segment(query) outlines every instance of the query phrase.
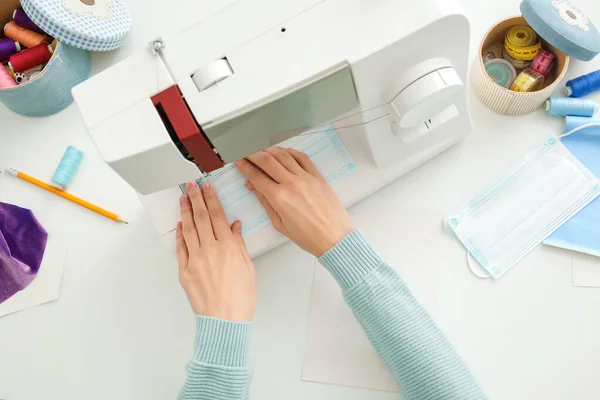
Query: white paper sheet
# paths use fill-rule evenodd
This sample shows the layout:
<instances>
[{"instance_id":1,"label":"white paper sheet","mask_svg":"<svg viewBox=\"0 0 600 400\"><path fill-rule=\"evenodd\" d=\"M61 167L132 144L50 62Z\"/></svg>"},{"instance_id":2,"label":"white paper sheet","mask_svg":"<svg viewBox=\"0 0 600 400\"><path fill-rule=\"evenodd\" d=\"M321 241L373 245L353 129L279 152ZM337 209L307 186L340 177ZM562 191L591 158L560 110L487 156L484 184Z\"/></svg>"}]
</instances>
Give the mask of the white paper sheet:
<instances>
[{"instance_id":1,"label":"white paper sheet","mask_svg":"<svg viewBox=\"0 0 600 400\"><path fill-rule=\"evenodd\" d=\"M307 350L304 361L302 379L308 381L388 391L399 391L397 385L381 359L373 349L362 329L355 319L349 307L344 303L338 285L328 272L322 266L317 265L314 277L309 326L309 334L307 340Z\"/></svg>"},{"instance_id":2,"label":"white paper sheet","mask_svg":"<svg viewBox=\"0 0 600 400\"><path fill-rule=\"evenodd\" d=\"M301 380L314 382L392 392L399 392L399 388L382 360L373 348L361 327L344 301L339 286L327 271L317 263L314 276L305 355ZM431 315L435 314L438 308L437 293L437 268L444 263L439 256L444 251L434 252L430 251L433 242L444 239L444 232L438 228L440 215L412 210L408 211L400 210L392 204L367 204L374 200L368 199L358 207L370 210L361 221L355 220L356 226L362 226L367 237L390 265L398 270L411 290ZM369 229L370 225L376 226L376 221L391 220L403 221L404 227L411 235L403 235L401 241L399 234L383 233L381 229ZM410 264L406 262L408 254L414 262Z\"/></svg>"},{"instance_id":3,"label":"white paper sheet","mask_svg":"<svg viewBox=\"0 0 600 400\"><path fill-rule=\"evenodd\" d=\"M581 253L573 253L572 258L572 272L573 286L577 287L600 288L600 258Z\"/></svg>"},{"instance_id":4,"label":"white paper sheet","mask_svg":"<svg viewBox=\"0 0 600 400\"><path fill-rule=\"evenodd\" d=\"M29 308L55 300L59 297L60 288L64 266L66 259L66 248L49 233L46 248L39 271L35 279L23 290L17 293L0 305L0 317Z\"/></svg>"}]
</instances>

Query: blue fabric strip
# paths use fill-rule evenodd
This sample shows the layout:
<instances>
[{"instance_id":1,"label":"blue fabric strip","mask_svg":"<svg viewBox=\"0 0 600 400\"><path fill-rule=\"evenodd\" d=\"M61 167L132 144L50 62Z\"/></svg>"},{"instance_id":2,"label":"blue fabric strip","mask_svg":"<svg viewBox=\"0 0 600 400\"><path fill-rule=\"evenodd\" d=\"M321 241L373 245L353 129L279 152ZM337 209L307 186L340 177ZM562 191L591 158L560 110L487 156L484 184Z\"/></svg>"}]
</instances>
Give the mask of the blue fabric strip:
<instances>
[{"instance_id":1,"label":"blue fabric strip","mask_svg":"<svg viewBox=\"0 0 600 400\"><path fill-rule=\"evenodd\" d=\"M542 243L588 254L600 257L600 197L594 200L557 230ZM563 145L584 165L596 176L600 178L600 127L596 126L587 128L562 139ZM565 133L582 125L594 122L600 122L600 118L572 117L566 117Z\"/></svg>"}]
</instances>

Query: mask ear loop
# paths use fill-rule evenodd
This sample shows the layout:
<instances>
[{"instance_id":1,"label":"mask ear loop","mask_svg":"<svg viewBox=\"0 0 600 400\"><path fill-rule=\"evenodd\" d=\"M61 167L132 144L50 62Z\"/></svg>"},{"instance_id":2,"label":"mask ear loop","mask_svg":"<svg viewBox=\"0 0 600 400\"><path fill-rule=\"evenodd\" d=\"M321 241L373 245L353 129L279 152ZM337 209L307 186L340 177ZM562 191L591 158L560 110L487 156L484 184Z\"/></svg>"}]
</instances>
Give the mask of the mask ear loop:
<instances>
[{"instance_id":1,"label":"mask ear loop","mask_svg":"<svg viewBox=\"0 0 600 400\"><path fill-rule=\"evenodd\" d=\"M471 254L467 251L466 253L467 259L467 264L472 274L476 276L477 278L482 279L490 279L491 277L490 273L483 274L477 270L479 269L483 269L483 268L479 266L479 268L475 269L472 262L472 258Z\"/></svg>"},{"instance_id":2,"label":"mask ear loop","mask_svg":"<svg viewBox=\"0 0 600 400\"><path fill-rule=\"evenodd\" d=\"M558 136L559 139L569 136L581 130L585 129L589 127L595 127L600 126L600 122L593 122L595 123L590 123L582 125L568 132Z\"/></svg>"}]
</instances>

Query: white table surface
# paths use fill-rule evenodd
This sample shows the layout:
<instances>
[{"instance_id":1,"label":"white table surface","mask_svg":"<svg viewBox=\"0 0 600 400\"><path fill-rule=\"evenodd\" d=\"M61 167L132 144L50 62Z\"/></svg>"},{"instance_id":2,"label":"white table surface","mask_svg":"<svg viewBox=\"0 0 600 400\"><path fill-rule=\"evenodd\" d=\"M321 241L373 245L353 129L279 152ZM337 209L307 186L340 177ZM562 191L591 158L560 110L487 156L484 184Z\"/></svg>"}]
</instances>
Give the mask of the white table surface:
<instances>
[{"instance_id":1,"label":"white table surface","mask_svg":"<svg viewBox=\"0 0 600 400\"><path fill-rule=\"evenodd\" d=\"M118 225L14 179L0 176L0 200L33 208L44 224L69 245L69 252L59 301L0 318L0 399L16 400L123 399L174 399L185 378L185 366L193 350L194 319L177 280L176 263L155 232L134 191L100 160L74 106L52 117L41 119L22 118L0 106L0 167L14 167L42 178L49 178L69 143L86 150L86 161L70 190L125 216L131 225ZM535 251L498 282L476 280L466 268L464 250L450 237L426 234L427 229L438 231L442 220L541 140L562 130L562 119L547 117L541 110L525 117L502 117L485 108L469 91L475 130L464 142L351 209L351 214L382 252L413 266L443 260L437 276L410 273L407 280L418 296L430 281L437 284L439 307L433 315L464 358L491 399L594 399L600 392L598 365L600 358L600 290L574 288L571 284L571 253L545 246ZM314 259L289 243L257 259L259 299L251 351L255 372L251 392L254 399L398 399L398 394L303 382L301 378ZM126 47L110 54L93 54L94 71L101 70L145 45L154 37L174 32L227 3L191 0L129 0L137 21ZM498 19L518 13L519 0L495 1L492 13L489 1L463 0L472 24L472 56L484 32ZM591 63L573 62L568 79L600 68L599 58ZM600 22L600 4L594 0L576 0L592 19ZM386 210L393 211L394 219L385 218Z\"/></svg>"}]
</instances>

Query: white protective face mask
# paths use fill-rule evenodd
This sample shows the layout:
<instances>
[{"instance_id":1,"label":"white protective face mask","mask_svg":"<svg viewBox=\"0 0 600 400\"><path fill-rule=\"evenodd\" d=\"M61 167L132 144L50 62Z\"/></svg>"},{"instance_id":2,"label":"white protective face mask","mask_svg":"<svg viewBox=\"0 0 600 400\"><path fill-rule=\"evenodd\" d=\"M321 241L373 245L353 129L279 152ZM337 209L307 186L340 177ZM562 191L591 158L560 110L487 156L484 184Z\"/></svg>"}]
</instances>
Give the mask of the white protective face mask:
<instances>
[{"instance_id":1,"label":"white protective face mask","mask_svg":"<svg viewBox=\"0 0 600 400\"><path fill-rule=\"evenodd\" d=\"M233 164L229 164L218 170L214 171L198 181L199 186L205 183L210 183L215 189L222 204L229 223L233 223L236 219L242 221L242 233L246 235L271 224L270 218L254 194L247 190L244 186L247 180ZM278 146L294 148L307 154L321 174L331 183L354 170L355 164L333 128L329 127L321 132L312 134L310 133L297 136L283 142ZM185 184L181 184L181 189L185 194Z\"/></svg>"},{"instance_id":2,"label":"white protective face mask","mask_svg":"<svg viewBox=\"0 0 600 400\"><path fill-rule=\"evenodd\" d=\"M473 199L460 211L446 220L449 226L471 255L494 279L499 278L551 234L600 194L600 181L568 151L558 138L549 138L542 147L531 152L495 184L486 191Z\"/></svg>"}]
</instances>

